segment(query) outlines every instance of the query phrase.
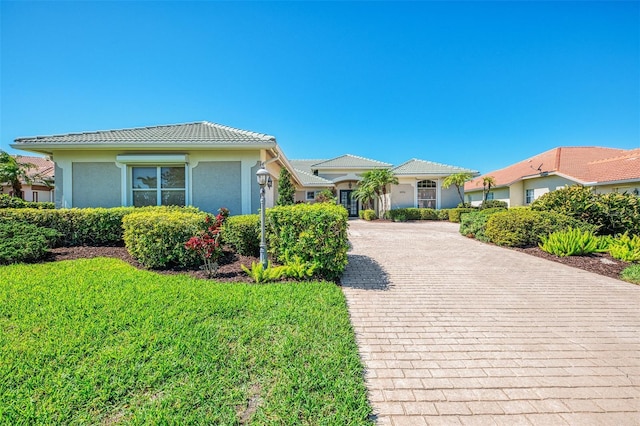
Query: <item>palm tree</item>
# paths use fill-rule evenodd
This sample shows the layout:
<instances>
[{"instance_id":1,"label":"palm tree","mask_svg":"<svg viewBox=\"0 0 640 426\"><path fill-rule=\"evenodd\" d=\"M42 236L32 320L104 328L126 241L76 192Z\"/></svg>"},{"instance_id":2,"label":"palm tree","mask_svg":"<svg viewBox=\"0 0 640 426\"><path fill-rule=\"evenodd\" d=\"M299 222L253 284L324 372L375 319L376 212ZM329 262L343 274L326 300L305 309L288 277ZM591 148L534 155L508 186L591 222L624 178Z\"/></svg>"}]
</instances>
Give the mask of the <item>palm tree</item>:
<instances>
[{"instance_id":1,"label":"palm tree","mask_svg":"<svg viewBox=\"0 0 640 426\"><path fill-rule=\"evenodd\" d=\"M442 187L446 189L453 185L455 186L459 196L461 200L462 205L464 206L464 197L461 190L464 186L465 182L472 179L473 175L470 173L460 172L462 173L457 173L450 175L442 181Z\"/></svg>"},{"instance_id":2,"label":"palm tree","mask_svg":"<svg viewBox=\"0 0 640 426\"><path fill-rule=\"evenodd\" d=\"M359 185L363 187L362 191L373 193L379 202L378 207L378 217L383 217L384 213L387 209L386 202L388 186L393 184L398 185L398 180L397 178L390 169L373 169L362 174L363 179Z\"/></svg>"},{"instance_id":3,"label":"palm tree","mask_svg":"<svg viewBox=\"0 0 640 426\"><path fill-rule=\"evenodd\" d=\"M495 177L491 176L486 176L482 178L483 188L483 202L486 202L487 200L488 195L492 187L496 185Z\"/></svg>"},{"instance_id":4,"label":"palm tree","mask_svg":"<svg viewBox=\"0 0 640 426\"><path fill-rule=\"evenodd\" d=\"M23 181L30 184L36 176L32 176L28 174L28 171L36 167L34 164L25 162L19 162L19 156L15 157L0 149L0 183L6 183L12 186L14 197L23 198L22 185Z\"/></svg>"},{"instance_id":5,"label":"palm tree","mask_svg":"<svg viewBox=\"0 0 640 426\"><path fill-rule=\"evenodd\" d=\"M354 200L361 202L365 210L373 208L373 202L376 197L376 195L373 191L370 185L364 185L362 181L358 183L357 188L353 191L351 195Z\"/></svg>"}]
</instances>

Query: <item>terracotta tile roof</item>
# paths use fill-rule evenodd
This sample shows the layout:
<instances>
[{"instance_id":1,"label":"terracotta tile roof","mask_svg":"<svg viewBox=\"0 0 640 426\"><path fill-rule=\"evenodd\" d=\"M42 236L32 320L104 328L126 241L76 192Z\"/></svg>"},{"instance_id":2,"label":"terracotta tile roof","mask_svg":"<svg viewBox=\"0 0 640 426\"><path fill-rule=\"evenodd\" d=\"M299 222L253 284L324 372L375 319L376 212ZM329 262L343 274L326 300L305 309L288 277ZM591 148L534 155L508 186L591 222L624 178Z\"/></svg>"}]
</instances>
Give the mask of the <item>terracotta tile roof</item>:
<instances>
[{"instance_id":1,"label":"terracotta tile roof","mask_svg":"<svg viewBox=\"0 0 640 426\"><path fill-rule=\"evenodd\" d=\"M275 143L275 137L270 135L242 130L205 121L189 123L135 128L44 136L17 138L13 146L18 149L34 144L41 145L51 144L76 145L112 145L167 144L176 144L199 145L207 144L224 145L234 145L241 146L245 144Z\"/></svg>"},{"instance_id":2,"label":"terracotta tile roof","mask_svg":"<svg viewBox=\"0 0 640 426\"><path fill-rule=\"evenodd\" d=\"M31 164L35 166L28 171L29 176L38 176L46 180L53 180L54 176L54 162L46 158L40 157L15 155L17 162L23 164Z\"/></svg>"},{"instance_id":3,"label":"terracotta tile roof","mask_svg":"<svg viewBox=\"0 0 640 426\"><path fill-rule=\"evenodd\" d=\"M447 175L455 173L465 173L478 174L478 172L474 170L439 163L417 159L414 158L392 169L395 175Z\"/></svg>"},{"instance_id":4,"label":"terracotta tile roof","mask_svg":"<svg viewBox=\"0 0 640 426\"><path fill-rule=\"evenodd\" d=\"M534 177L543 173L561 174L570 179L582 184L608 182L640 178L640 149L628 150L598 147L558 147L502 169L484 174L470 181L465 184L465 191L482 190L482 178L486 176L494 177L497 187L508 186L515 182L528 177Z\"/></svg>"}]
</instances>

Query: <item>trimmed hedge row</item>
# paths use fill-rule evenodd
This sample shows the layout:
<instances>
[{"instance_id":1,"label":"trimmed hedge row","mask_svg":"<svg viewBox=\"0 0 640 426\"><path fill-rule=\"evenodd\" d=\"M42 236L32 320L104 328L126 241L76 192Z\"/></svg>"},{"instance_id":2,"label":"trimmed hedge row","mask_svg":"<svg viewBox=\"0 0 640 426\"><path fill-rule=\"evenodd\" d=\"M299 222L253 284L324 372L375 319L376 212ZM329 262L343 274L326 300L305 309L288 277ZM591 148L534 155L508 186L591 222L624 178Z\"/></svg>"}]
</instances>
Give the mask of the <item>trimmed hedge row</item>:
<instances>
[{"instance_id":1,"label":"trimmed hedge row","mask_svg":"<svg viewBox=\"0 0 640 426\"><path fill-rule=\"evenodd\" d=\"M240 255L247 256L259 257L260 233L260 217L256 214L251 215L247 215L231 216L227 218L223 225L222 232L222 242L232 247Z\"/></svg>"},{"instance_id":2,"label":"trimmed hedge row","mask_svg":"<svg viewBox=\"0 0 640 426\"><path fill-rule=\"evenodd\" d=\"M593 231L595 227L585 222L555 212L535 211L528 208L514 208L492 214L487 221L484 233L489 242L499 245L513 247L523 247L536 246L541 242L541 237L553 232L565 230L569 228L579 229L583 231Z\"/></svg>"},{"instance_id":3,"label":"trimmed hedge row","mask_svg":"<svg viewBox=\"0 0 640 426\"><path fill-rule=\"evenodd\" d=\"M0 209L13 208L24 208L47 209L54 209L54 203L50 202L32 202L26 201L20 198L14 197L7 194L0 194Z\"/></svg>"},{"instance_id":4,"label":"trimmed hedge row","mask_svg":"<svg viewBox=\"0 0 640 426\"><path fill-rule=\"evenodd\" d=\"M489 241L485 234L486 226L490 216L499 212L505 211L507 209L495 207L497 208L489 208L467 213L461 216L461 219L459 232L463 235L471 238L475 238L481 241L487 242Z\"/></svg>"},{"instance_id":5,"label":"trimmed hedge row","mask_svg":"<svg viewBox=\"0 0 640 426\"><path fill-rule=\"evenodd\" d=\"M444 209L438 210L427 208L399 208L397 209L393 209L385 212L385 218L394 221L402 222L408 220L449 220L449 213L451 209Z\"/></svg>"},{"instance_id":6,"label":"trimmed hedge row","mask_svg":"<svg viewBox=\"0 0 640 426\"><path fill-rule=\"evenodd\" d=\"M174 267L185 268L200 265L202 260L197 252L186 249L185 244L188 240L206 227L207 213L173 209L175 210L143 210L130 213L123 217L122 224L124 231L123 239L128 252L138 261L145 266L151 268L165 268Z\"/></svg>"},{"instance_id":7,"label":"trimmed hedge row","mask_svg":"<svg viewBox=\"0 0 640 426\"><path fill-rule=\"evenodd\" d=\"M290 206L279 206L266 210L267 224L267 234L269 245L268 249L278 262L286 264L288 259L299 258L301 262L306 262L318 265L314 272L321 277L330 280L337 280L341 275L347 263L348 239L347 235L348 217L347 211L343 206L327 203L308 204L301 204Z\"/></svg>"}]
</instances>

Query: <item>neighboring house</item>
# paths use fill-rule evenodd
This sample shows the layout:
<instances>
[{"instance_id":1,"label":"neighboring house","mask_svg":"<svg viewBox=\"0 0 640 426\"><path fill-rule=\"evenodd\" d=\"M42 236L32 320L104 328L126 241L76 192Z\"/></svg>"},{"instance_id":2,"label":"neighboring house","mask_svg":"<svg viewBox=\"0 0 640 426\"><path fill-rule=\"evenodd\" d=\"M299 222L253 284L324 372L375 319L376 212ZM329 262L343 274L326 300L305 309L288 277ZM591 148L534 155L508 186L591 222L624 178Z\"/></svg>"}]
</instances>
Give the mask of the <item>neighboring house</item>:
<instances>
[{"instance_id":1,"label":"neighboring house","mask_svg":"<svg viewBox=\"0 0 640 426\"><path fill-rule=\"evenodd\" d=\"M617 192L640 193L640 149L625 150L621 149L597 147L558 147L502 169L487 173L466 183L465 190L467 201L474 205L481 204L483 197L482 179L486 176L492 176L497 184L491 188L488 198L507 202L509 206L519 206L528 205L543 194L570 185L578 184L594 188L597 193Z\"/></svg>"},{"instance_id":2,"label":"neighboring house","mask_svg":"<svg viewBox=\"0 0 640 426\"><path fill-rule=\"evenodd\" d=\"M447 189L442 188L442 180L451 174L464 172L476 175L478 171L416 159L412 159L396 167L391 164L347 154L342 156L326 160L290 160L301 180L305 175L307 184L296 193L296 201L313 202L318 191L328 188L332 190L338 198L339 203L346 207L351 216L357 216L361 206L350 198L360 180L363 173L376 168L391 169L398 178L399 185L390 185L387 204L392 208L423 207L438 209L456 207L460 201L455 188L451 187Z\"/></svg>"},{"instance_id":3,"label":"neighboring house","mask_svg":"<svg viewBox=\"0 0 640 426\"><path fill-rule=\"evenodd\" d=\"M193 123L22 138L16 139L13 148L50 155L55 163L56 190L55 195L56 207L100 207L162 205L193 205L210 212L216 212L219 207L227 207L232 214L248 214L259 210L259 189L255 174L261 162L265 162L267 169L272 175L273 189L266 192L267 206L273 205L277 195L277 179L281 167L292 169L272 136L233 128L204 121ZM294 174L294 184L300 184Z\"/></svg>"},{"instance_id":4,"label":"neighboring house","mask_svg":"<svg viewBox=\"0 0 640 426\"><path fill-rule=\"evenodd\" d=\"M272 207L277 199L277 180L282 166L290 171L296 190L296 202L314 202L318 192L329 188L353 216L357 216L361 206L350 198L365 171L380 168L391 168L399 179L399 185L392 185L388 196L390 208L413 207L447 208L456 206L459 201L455 188L442 189L442 179L453 173L466 172L478 174L472 170L415 159L410 160L394 168L391 164L352 155L320 160L287 160L273 136L205 122L22 138L17 138L11 147L50 156L55 163L56 188L55 193L56 207L98 207L164 205L193 205L205 211L214 212L220 207L227 207L233 215L255 213L259 210L259 189L255 174L262 161L272 176L272 188L266 191L266 207Z\"/></svg>"},{"instance_id":5,"label":"neighboring house","mask_svg":"<svg viewBox=\"0 0 640 426\"><path fill-rule=\"evenodd\" d=\"M41 157L16 155L14 156L19 163L27 164L31 164L36 167L30 168L27 173L30 178L30 183L25 180L21 181L22 187L22 197L25 201L42 202L54 202L54 162L46 158ZM0 187L0 193L5 194L14 195L12 186L4 182Z\"/></svg>"}]
</instances>

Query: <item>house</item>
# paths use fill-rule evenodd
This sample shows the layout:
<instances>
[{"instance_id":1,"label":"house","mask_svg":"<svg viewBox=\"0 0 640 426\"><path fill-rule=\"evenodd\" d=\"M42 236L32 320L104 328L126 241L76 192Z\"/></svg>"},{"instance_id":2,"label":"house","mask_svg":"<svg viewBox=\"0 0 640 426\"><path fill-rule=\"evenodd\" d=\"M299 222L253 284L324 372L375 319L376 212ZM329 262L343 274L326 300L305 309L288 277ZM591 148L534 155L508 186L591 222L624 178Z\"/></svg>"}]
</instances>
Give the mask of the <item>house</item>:
<instances>
[{"instance_id":1,"label":"house","mask_svg":"<svg viewBox=\"0 0 640 426\"><path fill-rule=\"evenodd\" d=\"M438 209L456 207L460 202L456 189L452 187L446 189L442 187L442 181L448 176L455 173L469 173L478 175L478 171L417 159L411 159L395 167L392 164L348 154L325 160L290 160L298 175L308 184L296 193L296 201L313 202L318 191L324 189L331 189L338 198L338 202L348 209L350 216L357 216L361 206L350 198L361 178L363 173L376 168L391 169L398 180L398 185L391 185L386 204L392 208L421 207Z\"/></svg>"},{"instance_id":2,"label":"house","mask_svg":"<svg viewBox=\"0 0 640 426\"><path fill-rule=\"evenodd\" d=\"M470 181L465 184L465 194L467 201L474 205L480 204L483 199L483 177L492 176L496 182L488 194L488 198L507 202L509 206L519 206L528 205L545 193L571 185L578 184L593 188L597 193L617 192L640 193L640 148L629 150L599 147L558 147L502 169L487 173Z\"/></svg>"},{"instance_id":3,"label":"house","mask_svg":"<svg viewBox=\"0 0 640 426\"><path fill-rule=\"evenodd\" d=\"M206 211L214 212L221 207L227 207L233 215L255 213L259 208L259 189L255 174L263 161L276 186L280 167L291 167L272 136L203 121L192 123L21 138L16 139L13 148L49 155L55 163L56 190L55 195L55 207L99 207L165 205L194 205ZM273 205L276 191L266 191L267 205ZM294 183L299 184L294 176Z\"/></svg>"},{"instance_id":4,"label":"house","mask_svg":"<svg viewBox=\"0 0 640 426\"><path fill-rule=\"evenodd\" d=\"M227 207L232 214L250 214L259 210L259 189L255 173L263 163L271 175L271 187L266 192L266 207L273 206L278 198L277 187L280 170L285 167L290 173L296 189L296 202L314 202L317 192L328 189L335 193L352 216L357 216L361 206L350 197L365 171L377 168L393 169L400 183L391 187L387 204L393 208L406 207L423 207L440 208L455 207L459 202L455 188L444 189L441 185L443 179L453 173L463 172L478 173L472 170L422 160L412 159L396 167L392 164L348 154L336 158L312 160L288 160L278 145L274 136L238 129L205 121L191 123L46 136L18 138L11 147L50 156L55 163L56 188L55 193L56 207L101 207L161 205L193 205L205 211L215 212L220 207Z\"/></svg>"},{"instance_id":5,"label":"house","mask_svg":"<svg viewBox=\"0 0 640 426\"><path fill-rule=\"evenodd\" d=\"M14 156L18 163L25 164L30 164L34 166L28 169L27 175L31 179L21 181L22 198L26 201L39 202L54 202L54 162L46 158L41 157L16 155ZM5 194L14 195L12 185L3 182L0 186L0 193Z\"/></svg>"}]
</instances>

